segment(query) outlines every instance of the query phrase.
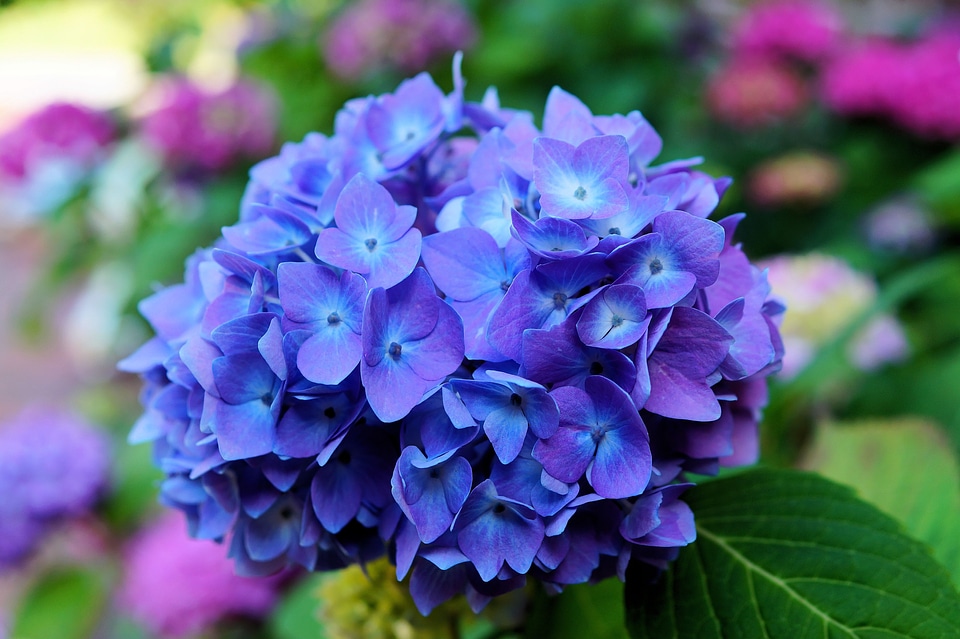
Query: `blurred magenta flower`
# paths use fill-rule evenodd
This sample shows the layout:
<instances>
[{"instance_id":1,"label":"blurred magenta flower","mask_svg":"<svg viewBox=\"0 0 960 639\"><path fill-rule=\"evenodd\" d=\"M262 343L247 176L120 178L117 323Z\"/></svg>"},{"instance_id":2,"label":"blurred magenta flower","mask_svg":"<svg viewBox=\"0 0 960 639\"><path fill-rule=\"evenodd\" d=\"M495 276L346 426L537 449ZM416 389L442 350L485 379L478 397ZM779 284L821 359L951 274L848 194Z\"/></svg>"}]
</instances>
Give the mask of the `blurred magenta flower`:
<instances>
[{"instance_id":1,"label":"blurred magenta flower","mask_svg":"<svg viewBox=\"0 0 960 639\"><path fill-rule=\"evenodd\" d=\"M801 371L813 358L819 349L832 340L873 303L877 294L877 284L869 277L853 269L844 260L824 254L811 253L802 255L782 255L760 261L759 265L768 269L767 276L778 297L791 311L785 314L780 329L786 352L780 374L781 378L791 378ZM879 314L853 337L848 353L852 364L863 370L872 370L885 363L902 359L907 355L907 343L901 325L891 315Z\"/></svg>"},{"instance_id":2,"label":"blurred magenta flower","mask_svg":"<svg viewBox=\"0 0 960 639\"><path fill-rule=\"evenodd\" d=\"M276 133L276 100L271 91L264 86L248 80L241 80L220 92L209 92L186 78L168 77L158 82L149 98L154 107L140 121L140 133L147 142L158 151L173 169L184 170L219 171L237 163L241 159L259 159L272 150Z\"/></svg>"},{"instance_id":3,"label":"blurred magenta flower","mask_svg":"<svg viewBox=\"0 0 960 639\"><path fill-rule=\"evenodd\" d=\"M796 114L806 102L807 92L801 77L788 65L768 56L743 56L731 58L716 72L707 85L706 96L709 109L717 119L736 126L747 128L767 125Z\"/></svg>"},{"instance_id":4,"label":"blurred magenta flower","mask_svg":"<svg viewBox=\"0 0 960 639\"><path fill-rule=\"evenodd\" d=\"M732 48L736 54L749 57L762 56L787 57L802 61L814 62L831 53L838 43L843 29L842 18L835 8L825 3L808 0L776 0L769 2L757 2L744 12L732 29Z\"/></svg>"},{"instance_id":5,"label":"blurred magenta flower","mask_svg":"<svg viewBox=\"0 0 960 639\"><path fill-rule=\"evenodd\" d=\"M67 518L82 516L93 507L107 486L110 460L108 440L104 434L80 418L67 412L37 406L28 408L16 417L0 425L0 494L5 495L0 501L0 570L17 565L27 558L40 543L53 525Z\"/></svg>"},{"instance_id":6,"label":"blurred magenta flower","mask_svg":"<svg viewBox=\"0 0 960 639\"><path fill-rule=\"evenodd\" d=\"M230 616L263 617L272 609L278 597L278 588L286 575L263 578L242 577L235 574L232 561L226 557L226 548L208 541L192 539L188 534L184 518L178 514L170 512L143 529L129 542L124 559L125 574L118 595L120 604L133 618L159 637L168 638L188 637L207 630L217 622Z\"/></svg>"},{"instance_id":7,"label":"blurred magenta flower","mask_svg":"<svg viewBox=\"0 0 960 639\"><path fill-rule=\"evenodd\" d=\"M77 105L65 103L56 103L45 107L29 116L13 128L0 136L0 208L6 214L28 216L49 212L67 200L104 155L107 147L114 141L115 133L113 121L108 114Z\"/></svg>"},{"instance_id":8,"label":"blurred magenta flower","mask_svg":"<svg viewBox=\"0 0 960 639\"><path fill-rule=\"evenodd\" d=\"M930 32L916 41L905 43L883 38L875 38L853 43L825 65L822 77L822 95L828 106L841 114L860 116L876 116L890 119L918 135L926 138L952 140L960 139L960 29L943 27Z\"/></svg>"},{"instance_id":9,"label":"blurred magenta flower","mask_svg":"<svg viewBox=\"0 0 960 639\"><path fill-rule=\"evenodd\" d=\"M326 33L321 45L326 63L333 72L342 78L350 80L378 70L389 69L405 72L415 72L423 69L437 59L471 47L477 35L472 17L459 3L447 0L362 0L351 4L335 19Z\"/></svg>"}]
</instances>

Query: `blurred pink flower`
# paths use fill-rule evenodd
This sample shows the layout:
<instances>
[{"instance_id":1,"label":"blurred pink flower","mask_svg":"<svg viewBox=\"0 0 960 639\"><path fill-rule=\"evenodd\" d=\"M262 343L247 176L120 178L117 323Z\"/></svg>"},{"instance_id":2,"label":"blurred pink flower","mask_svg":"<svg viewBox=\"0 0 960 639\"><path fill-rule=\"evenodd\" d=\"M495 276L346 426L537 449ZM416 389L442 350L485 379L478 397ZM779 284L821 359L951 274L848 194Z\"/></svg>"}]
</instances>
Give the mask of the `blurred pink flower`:
<instances>
[{"instance_id":1,"label":"blurred pink flower","mask_svg":"<svg viewBox=\"0 0 960 639\"><path fill-rule=\"evenodd\" d=\"M14 128L0 136L0 174L3 178L16 180L28 178L32 168L38 163L51 158L68 159L84 165L92 164L114 139L114 124L107 114L77 105L65 103L54 103L30 115Z\"/></svg>"},{"instance_id":2,"label":"blurred pink flower","mask_svg":"<svg viewBox=\"0 0 960 639\"><path fill-rule=\"evenodd\" d=\"M794 114L803 106L806 98L806 91L802 80L790 67L771 58L758 56L734 58L728 61L708 83L706 95L709 109L719 120L745 128L766 125Z\"/></svg>"},{"instance_id":3,"label":"blurred pink flower","mask_svg":"<svg viewBox=\"0 0 960 639\"><path fill-rule=\"evenodd\" d=\"M140 123L140 132L149 144L159 151L170 166L180 169L222 170L242 159L260 159L272 150L276 133L276 101L271 91L263 86L248 80L241 80L224 90L216 93L208 92L185 78L169 77L160 81L154 88L151 99L156 102L156 108L144 116Z\"/></svg>"},{"instance_id":4,"label":"blurred pink flower","mask_svg":"<svg viewBox=\"0 0 960 639\"><path fill-rule=\"evenodd\" d=\"M825 65L822 78L822 94L827 105L841 114L887 117L921 137L951 140L960 139L960 29L943 28L934 31L915 42L903 43L887 39L872 39L853 44Z\"/></svg>"},{"instance_id":5,"label":"blurred pink flower","mask_svg":"<svg viewBox=\"0 0 960 639\"><path fill-rule=\"evenodd\" d=\"M810 62L817 61L830 53L838 43L843 29L842 18L835 8L825 3L808 0L775 0L771 2L758 2L749 7L732 28L732 48L736 54L744 56L782 56Z\"/></svg>"},{"instance_id":6,"label":"blurred pink flower","mask_svg":"<svg viewBox=\"0 0 960 639\"><path fill-rule=\"evenodd\" d=\"M344 79L356 79L366 74L387 68L410 73L420 71L437 58L470 47L476 38L476 29L471 16L459 3L448 0L361 0L350 5L335 19L325 35L322 46L326 63L333 72Z\"/></svg>"},{"instance_id":7,"label":"blurred pink flower","mask_svg":"<svg viewBox=\"0 0 960 639\"><path fill-rule=\"evenodd\" d=\"M21 223L57 209L77 192L78 188L91 174L105 155L115 136L113 121L108 114L72 104L57 103L48 106L29 116L12 129L0 135L0 218Z\"/></svg>"},{"instance_id":8,"label":"blurred pink flower","mask_svg":"<svg viewBox=\"0 0 960 639\"><path fill-rule=\"evenodd\" d=\"M249 578L236 575L232 561L226 557L226 547L188 536L185 519L172 511L147 527L131 540L125 556L125 576L118 596L120 605L136 620L158 636L165 638L187 637L203 631L224 618L236 615L259 618L270 612L278 598L277 589L284 578L283 574L265 578Z\"/></svg>"}]
</instances>

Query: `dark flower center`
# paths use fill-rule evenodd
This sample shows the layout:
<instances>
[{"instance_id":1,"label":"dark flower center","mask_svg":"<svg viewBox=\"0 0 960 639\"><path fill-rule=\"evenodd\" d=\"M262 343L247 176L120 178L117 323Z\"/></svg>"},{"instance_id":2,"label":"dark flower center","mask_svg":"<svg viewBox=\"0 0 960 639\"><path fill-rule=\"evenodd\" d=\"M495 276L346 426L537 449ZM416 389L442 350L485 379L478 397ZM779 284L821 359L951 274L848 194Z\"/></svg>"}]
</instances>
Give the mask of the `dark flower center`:
<instances>
[{"instance_id":1,"label":"dark flower center","mask_svg":"<svg viewBox=\"0 0 960 639\"><path fill-rule=\"evenodd\" d=\"M599 375L603 373L604 367L599 361L595 361L591 363L589 370L590 374L595 375Z\"/></svg>"},{"instance_id":2,"label":"dark flower center","mask_svg":"<svg viewBox=\"0 0 960 639\"><path fill-rule=\"evenodd\" d=\"M591 435L592 439L595 444L599 444L605 437L607 428L603 426L598 425L593 428Z\"/></svg>"},{"instance_id":3,"label":"dark flower center","mask_svg":"<svg viewBox=\"0 0 960 639\"><path fill-rule=\"evenodd\" d=\"M334 325L338 324L342 321L340 317L337 312L333 312L328 315L327 320L329 324Z\"/></svg>"},{"instance_id":4,"label":"dark flower center","mask_svg":"<svg viewBox=\"0 0 960 639\"><path fill-rule=\"evenodd\" d=\"M500 288L504 291L507 291L509 288L511 283L507 280L503 280L500 284Z\"/></svg>"},{"instance_id":5,"label":"dark flower center","mask_svg":"<svg viewBox=\"0 0 960 639\"><path fill-rule=\"evenodd\" d=\"M501 514L505 512L506 508L502 503L498 503L494 508L493 510L494 514L498 514L497 515Z\"/></svg>"},{"instance_id":6,"label":"dark flower center","mask_svg":"<svg viewBox=\"0 0 960 639\"><path fill-rule=\"evenodd\" d=\"M261 401L266 405L269 406L272 404L274 397L272 393L266 393L261 397Z\"/></svg>"},{"instance_id":7,"label":"dark flower center","mask_svg":"<svg viewBox=\"0 0 960 639\"><path fill-rule=\"evenodd\" d=\"M624 321L624 319L618 315L614 315L611 321L613 329L622 325Z\"/></svg>"},{"instance_id":8,"label":"dark flower center","mask_svg":"<svg viewBox=\"0 0 960 639\"><path fill-rule=\"evenodd\" d=\"M351 453L347 450L345 450L339 454L337 458L338 462L344 465L349 465L351 461Z\"/></svg>"},{"instance_id":9,"label":"dark flower center","mask_svg":"<svg viewBox=\"0 0 960 639\"><path fill-rule=\"evenodd\" d=\"M566 305L568 298L566 294L562 292L556 292L553 297L554 304L557 309L564 309Z\"/></svg>"},{"instance_id":10,"label":"dark flower center","mask_svg":"<svg viewBox=\"0 0 960 639\"><path fill-rule=\"evenodd\" d=\"M364 242L368 250L372 252L376 248L377 244L377 238L368 238Z\"/></svg>"},{"instance_id":11,"label":"dark flower center","mask_svg":"<svg viewBox=\"0 0 960 639\"><path fill-rule=\"evenodd\" d=\"M575 198L581 201L585 200L587 193L583 186L578 186L573 194Z\"/></svg>"},{"instance_id":12,"label":"dark flower center","mask_svg":"<svg viewBox=\"0 0 960 639\"><path fill-rule=\"evenodd\" d=\"M327 407L323 412L323 413L327 418L331 419L335 417L336 416L336 412L334 408L332 407Z\"/></svg>"},{"instance_id":13,"label":"dark flower center","mask_svg":"<svg viewBox=\"0 0 960 639\"><path fill-rule=\"evenodd\" d=\"M389 347L388 352L391 357L395 360L399 360L402 350L402 345L396 342L392 342Z\"/></svg>"},{"instance_id":14,"label":"dark flower center","mask_svg":"<svg viewBox=\"0 0 960 639\"><path fill-rule=\"evenodd\" d=\"M619 227L611 227L608 231L609 236L610 235L620 235L621 233Z\"/></svg>"},{"instance_id":15,"label":"dark flower center","mask_svg":"<svg viewBox=\"0 0 960 639\"><path fill-rule=\"evenodd\" d=\"M663 265L659 258L654 258L649 264L649 268L651 275L655 275L659 273L663 270Z\"/></svg>"},{"instance_id":16,"label":"dark flower center","mask_svg":"<svg viewBox=\"0 0 960 639\"><path fill-rule=\"evenodd\" d=\"M279 516L284 520L289 520L293 518L294 512L293 508L289 506L285 506L280 510Z\"/></svg>"},{"instance_id":17,"label":"dark flower center","mask_svg":"<svg viewBox=\"0 0 960 639\"><path fill-rule=\"evenodd\" d=\"M432 468L429 473L429 477L432 479L438 479L440 476L439 470L435 468Z\"/></svg>"},{"instance_id":18,"label":"dark flower center","mask_svg":"<svg viewBox=\"0 0 960 639\"><path fill-rule=\"evenodd\" d=\"M518 407L522 404L522 397L516 393L512 393L510 397L510 402L513 406Z\"/></svg>"}]
</instances>

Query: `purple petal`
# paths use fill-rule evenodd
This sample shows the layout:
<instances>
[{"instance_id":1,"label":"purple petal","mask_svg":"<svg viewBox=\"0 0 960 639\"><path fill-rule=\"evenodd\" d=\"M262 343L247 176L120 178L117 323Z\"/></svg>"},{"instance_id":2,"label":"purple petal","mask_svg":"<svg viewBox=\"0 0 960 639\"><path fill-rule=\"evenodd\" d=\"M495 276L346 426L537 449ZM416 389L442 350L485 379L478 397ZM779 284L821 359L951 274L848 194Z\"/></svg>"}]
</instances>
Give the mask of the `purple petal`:
<instances>
[{"instance_id":1,"label":"purple petal","mask_svg":"<svg viewBox=\"0 0 960 639\"><path fill-rule=\"evenodd\" d=\"M422 258L427 269L436 284L448 297L458 301L469 301L509 284L500 251L492 237L485 231L470 226L428 236L423 239Z\"/></svg>"},{"instance_id":2,"label":"purple petal","mask_svg":"<svg viewBox=\"0 0 960 639\"><path fill-rule=\"evenodd\" d=\"M557 389L551 393L559 408L560 414L560 423L557 432L549 438L538 440L533 449L533 457L543 465L545 470L553 477L564 482L571 483L580 480L593 458L597 447L589 425L596 422L592 399L584 390L569 386Z\"/></svg>"},{"instance_id":3,"label":"purple petal","mask_svg":"<svg viewBox=\"0 0 960 639\"><path fill-rule=\"evenodd\" d=\"M374 238L383 243L395 242L412 227L416 217L416 209L408 206L397 206L388 190L380 184L362 174L354 175L343 189L337 202L335 213L336 227L346 234L361 242L369 238Z\"/></svg>"},{"instance_id":4,"label":"purple petal","mask_svg":"<svg viewBox=\"0 0 960 639\"><path fill-rule=\"evenodd\" d=\"M514 211L512 215L514 229L518 238L529 249L539 255L553 259L561 259L579 255L595 247L599 240L595 237L587 238L580 226L574 222L560 218L545 217L533 223Z\"/></svg>"},{"instance_id":5,"label":"purple petal","mask_svg":"<svg viewBox=\"0 0 960 639\"><path fill-rule=\"evenodd\" d=\"M223 458L228 461L254 457L271 452L274 447L277 411L258 399L244 404L234 405L218 402L214 416L218 447Z\"/></svg>"},{"instance_id":6,"label":"purple petal","mask_svg":"<svg viewBox=\"0 0 960 639\"><path fill-rule=\"evenodd\" d=\"M482 580L488 582L496 577L505 563L519 573L526 573L530 568L537 551L544 537L544 527L541 519L529 508L499 497L493 484L489 479L482 482L471 492L464 505L455 525L459 547L475 566Z\"/></svg>"},{"instance_id":7,"label":"purple petal","mask_svg":"<svg viewBox=\"0 0 960 639\"><path fill-rule=\"evenodd\" d=\"M676 307L673 311L670 323L648 360L651 385L651 394L644 409L663 416L694 421L712 421L720 417L720 406L712 390L707 378L715 372L726 356L732 341L731 336L714 320L702 312L686 307Z\"/></svg>"},{"instance_id":8,"label":"purple petal","mask_svg":"<svg viewBox=\"0 0 960 639\"><path fill-rule=\"evenodd\" d=\"M617 284L606 287L601 294L597 295L586 305L580 318L577 322L577 331L582 341L589 346L613 349L620 349L636 343L646 330L648 325L646 302L642 289L634 286Z\"/></svg>"},{"instance_id":9,"label":"purple petal","mask_svg":"<svg viewBox=\"0 0 960 639\"><path fill-rule=\"evenodd\" d=\"M314 511L318 519L325 529L334 533L338 532L358 514L363 496L360 484L354 479L347 465L339 462L336 457L326 465L318 468L311 485L311 499Z\"/></svg>"}]
</instances>

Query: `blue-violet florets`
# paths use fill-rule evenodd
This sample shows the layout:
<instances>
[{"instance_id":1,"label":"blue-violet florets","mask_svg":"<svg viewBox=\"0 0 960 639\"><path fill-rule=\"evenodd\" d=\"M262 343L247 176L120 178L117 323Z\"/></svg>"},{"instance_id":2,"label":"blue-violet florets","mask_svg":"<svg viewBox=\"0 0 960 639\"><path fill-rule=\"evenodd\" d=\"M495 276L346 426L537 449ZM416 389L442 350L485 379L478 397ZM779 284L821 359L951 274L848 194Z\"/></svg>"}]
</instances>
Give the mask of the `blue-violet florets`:
<instances>
[{"instance_id":1,"label":"blue-violet florets","mask_svg":"<svg viewBox=\"0 0 960 639\"><path fill-rule=\"evenodd\" d=\"M777 323L783 308L770 300L766 277L731 240L740 216L708 221L729 182L695 171L696 159L651 166L662 140L640 113L595 117L580 100L558 88L549 93L541 131L529 113L501 108L493 89L478 103L466 102L457 64L453 92L445 96L426 73L404 82L394 94L351 100L337 116L332 137L314 133L254 167L237 223L213 246L188 258L184 283L161 290L139 306L158 334L120 366L143 375L145 412L130 434L133 442L153 441L156 462L166 475L160 500L185 512L196 537L228 541L239 571L261 575L292 563L323 571L389 556L423 612L462 592L474 608L534 577L552 588L619 575L632 559L662 566L695 537L693 514L681 499L687 472L714 473L720 464L750 463L756 457L756 425L766 398L765 378L783 358Z\"/></svg>"}]
</instances>

